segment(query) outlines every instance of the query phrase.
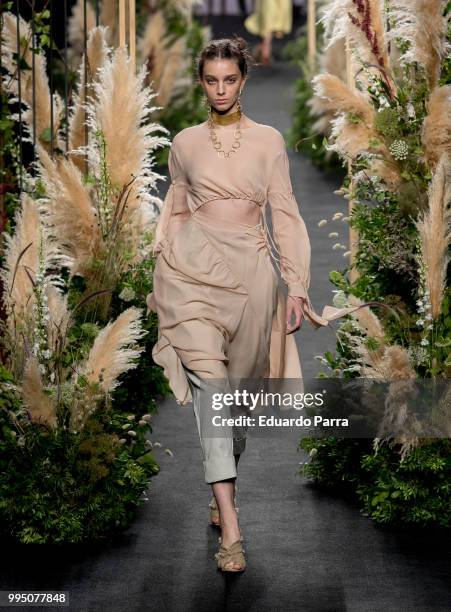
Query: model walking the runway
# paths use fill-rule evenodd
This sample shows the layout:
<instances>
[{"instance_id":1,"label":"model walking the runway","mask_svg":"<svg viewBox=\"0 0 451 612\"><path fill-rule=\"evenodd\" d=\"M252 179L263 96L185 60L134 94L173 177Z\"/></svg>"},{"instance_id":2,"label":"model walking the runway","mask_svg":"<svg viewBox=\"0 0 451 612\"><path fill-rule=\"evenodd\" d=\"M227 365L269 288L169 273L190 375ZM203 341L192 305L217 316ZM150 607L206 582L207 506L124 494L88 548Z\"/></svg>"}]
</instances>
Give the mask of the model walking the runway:
<instances>
[{"instance_id":1,"label":"model walking the runway","mask_svg":"<svg viewBox=\"0 0 451 612\"><path fill-rule=\"evenodd\" d=\"M162 366L178 402L182 405L192 401L202 447L205 481L212 486L211 522L220 525L222 532L221 546L216 556L218 567L225 571L243 571L245 564L237 513L234 503L238 460L245 447L246 433L235 428L224 428L224 437L208 436L208 397L205 381L209 378L225 392L234 378L302 378L301 366L293 332L299 329L305 315L316 328L353 310L325 306L322 317L314 312L307 293L310 281L310 244L307 231L292 190L287 153L283 135L273 127L255 122L243 112L240 98L248 75L251 55L243 38L235 38L210 41L197 59L198 77L210 108L208 120L178 133L172 141L169 158L171 183L163 205L155 236L154 253L157 257L154 273L154 291L148 297L148 307L158 313L159 335L153 350L154 361ZM265 220L265 207L270 203L274 238L272 242ZM288 290L286 299L270 258L275 259Z\"/></svg>"},{"instance_id":2,"label":"model walking the runway","mask_svg":"<svg viewBox=\"0 0 451 612\"><path fill-rule=\"evenodd\" d=\"M293 24L292 5L292 0L256 0L254 4L254 10L244 21L245 28L252 34L261 38L255 52L255 59L261 62L263 66L272 66L272 44L273 36L279 39L286 35L291 33Z\"/></svg>"}]
</instances>

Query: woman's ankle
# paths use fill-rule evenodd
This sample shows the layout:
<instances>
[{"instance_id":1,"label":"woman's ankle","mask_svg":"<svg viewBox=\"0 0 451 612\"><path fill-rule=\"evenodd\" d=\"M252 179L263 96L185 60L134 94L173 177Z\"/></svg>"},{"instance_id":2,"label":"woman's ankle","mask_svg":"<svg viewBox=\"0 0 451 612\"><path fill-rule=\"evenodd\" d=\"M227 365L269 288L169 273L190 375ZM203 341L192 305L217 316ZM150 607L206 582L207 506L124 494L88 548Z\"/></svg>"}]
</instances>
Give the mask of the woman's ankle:
<instances>
[{"instance_id":1,"label":"woman's ankle","mask_svg":"<svg viewBox=\"0 0 451 612\"><path fill-rule=\"evenodd\" d=\"M224 546L228 546L234 542L240 539L241 535L240 529L238 524L232 526L221 525L221 541Z\"/></svg>"}]
</instances>

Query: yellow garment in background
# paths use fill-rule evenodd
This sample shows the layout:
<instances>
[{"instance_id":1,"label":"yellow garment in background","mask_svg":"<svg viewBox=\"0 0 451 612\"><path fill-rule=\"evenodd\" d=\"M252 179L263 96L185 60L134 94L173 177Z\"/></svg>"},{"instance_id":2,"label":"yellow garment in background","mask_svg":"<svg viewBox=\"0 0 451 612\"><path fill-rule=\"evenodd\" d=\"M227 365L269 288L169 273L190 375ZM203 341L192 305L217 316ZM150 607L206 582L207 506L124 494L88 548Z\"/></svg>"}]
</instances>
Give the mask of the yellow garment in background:
<instances>
[{"instance_id":1,"label":"yellow garment in background","mask_svg":"<svg viewBox=\"0 0 451 612\"><path fill-rule=\"evenodd\" d=\"M255 0L254 12L247 17L244 22L245 28L252 34L262 37L272 31L277 38L281 38L286 34L290 33L292 29L292 0Z\"/></svg>"}]
</instances>

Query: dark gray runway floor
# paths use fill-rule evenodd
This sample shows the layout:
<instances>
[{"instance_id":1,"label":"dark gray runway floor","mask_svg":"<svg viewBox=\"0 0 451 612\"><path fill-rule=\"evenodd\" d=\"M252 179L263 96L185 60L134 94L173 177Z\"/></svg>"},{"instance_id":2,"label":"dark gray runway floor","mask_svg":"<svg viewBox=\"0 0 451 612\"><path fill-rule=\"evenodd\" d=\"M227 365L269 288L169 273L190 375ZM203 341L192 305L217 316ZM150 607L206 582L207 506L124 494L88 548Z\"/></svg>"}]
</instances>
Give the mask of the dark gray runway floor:
<instances>
[{"instance_id":1,"label":"dark gray runway floor","mask_svg":"<svg viewBox=\"0 0 451 612\"><path fill-rule=\"evenodd\" d=\"M242 575L223 576L217 571L213 556L217 549L217 531L207 525L210 489L204 482L199 441L191 406L179 406L171 398L162 403L155 419L153 441L160 441L163 447L156 454L162 472L152 480L148 502L126 534L112 545L86 547L39 547L25 546L3 549L0 556L1 588L69 590L72 611L238 612L444 612L451 609L449 549L449 535L442 530L407 529L400 531L379 528L347 502L317 491L298 474L299 462L307 460L305 454L297 451L297 434L288 428L285 439L250 437L239 467L238 503L249 569ZM325 178L298 154L290 153L293 187L310 234L313 253L311 299L319 311L333 298L327 272L342 263L341 254L330 249L335 240L327 237L329 229L316 227L318 221L346 208L345 201L332 194L338 183L331 178ZM289 126L294 69L278 62L274 68L254 73L244 94L244 111L259 122L270 124L282 131ZM319 367L313 356L335 347L333 328L316 330L305 323L297 335L306 376L314 376ZM173 457L162 452L165 447L172 449Z\"/></svg>"}]
</instances>

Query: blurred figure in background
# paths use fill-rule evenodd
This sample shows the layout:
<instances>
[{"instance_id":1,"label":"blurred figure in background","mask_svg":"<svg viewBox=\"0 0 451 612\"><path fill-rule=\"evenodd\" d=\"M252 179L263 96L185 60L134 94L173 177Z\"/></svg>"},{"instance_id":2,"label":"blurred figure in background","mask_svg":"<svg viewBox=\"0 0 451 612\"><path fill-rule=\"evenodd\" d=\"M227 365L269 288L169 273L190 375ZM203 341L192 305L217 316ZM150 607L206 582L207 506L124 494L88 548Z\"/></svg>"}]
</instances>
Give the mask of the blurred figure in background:
<instances>
[{"instance_id":1,"label":"blurred figure in background","mask_svg":"<svg viewBox=\"0 0 451 612\"><path fill-rule=\"evenodd\" d=\"M246 0L238 0L238 2L240 10L242 16L246 16L247 15L246 4Z\"/></svg>"},{"instance_id":2,"label":"blurred figure in background","mask_svg":"<svg viewBox=\"0 0 451 612\"><path fill-rule=\"evenodd\" d=\"M280 38L292 31L292 0L255 0L254 12L249 15L244 21L244 26L249 32L262 38L261 42L254 48L254 55L256 60L266 66L270 66L273 60L272 53L272 41L273 35Z\"/></svg>"}]
</instances>

